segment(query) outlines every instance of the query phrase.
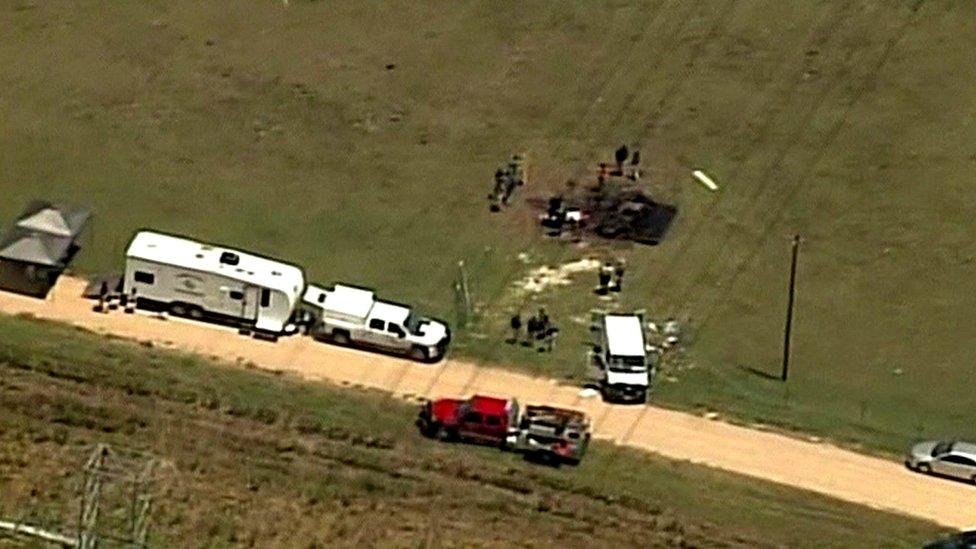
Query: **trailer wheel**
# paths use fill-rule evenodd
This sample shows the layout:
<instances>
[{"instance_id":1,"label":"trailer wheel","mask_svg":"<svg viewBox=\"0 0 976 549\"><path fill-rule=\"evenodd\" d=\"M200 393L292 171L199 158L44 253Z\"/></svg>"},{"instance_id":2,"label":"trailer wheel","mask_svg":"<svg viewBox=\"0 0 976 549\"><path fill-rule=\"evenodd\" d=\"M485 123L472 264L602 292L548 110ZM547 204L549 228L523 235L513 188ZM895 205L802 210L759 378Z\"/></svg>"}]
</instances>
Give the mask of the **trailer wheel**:
<instances>
[{"instance_id":1,"label":"trailer wheel","mask_svg":"<svg viewBox=\"0 0 976 549\"><path fill-rule=\"evenodd\" d=\"M204 312L201 308L197 307L190 307L189 310L189 316L191 319L198 320L202 319L204 316Z\"/></svg>"},{"instance_id":2,"label":"trailer wheel","mask_svg":"<svg viewBox=\"0 0 976 549\"><path fill-rule=\"evenodd\" d=\"M339 330L332 332L331 339L336 344L345 346L349 344L350 340L349 336L346 332Z\"/></svg>"},{"instance_id":3,"label":"trailer wheel","mask_svg":"<svg viewBox=\"0 0 976 549\"><path fill-rule=\"evenodd\" d=\"M410 349L409 353L409 357L414 360L422 362L428 361L429 357L427 352L424 348L415 346Z\"/></svg>"},{"instance_id":4,"label":"trailer wheel","mask_svg":"<svg viewBox=\"0 0 976 549\"><path fill-rule=\"evenodd\" d=\"M170 313L174 316L185 317L187 316L187 308L184 304L180 303L174 303L169 306Z\"/></svg>"}]
</instances>

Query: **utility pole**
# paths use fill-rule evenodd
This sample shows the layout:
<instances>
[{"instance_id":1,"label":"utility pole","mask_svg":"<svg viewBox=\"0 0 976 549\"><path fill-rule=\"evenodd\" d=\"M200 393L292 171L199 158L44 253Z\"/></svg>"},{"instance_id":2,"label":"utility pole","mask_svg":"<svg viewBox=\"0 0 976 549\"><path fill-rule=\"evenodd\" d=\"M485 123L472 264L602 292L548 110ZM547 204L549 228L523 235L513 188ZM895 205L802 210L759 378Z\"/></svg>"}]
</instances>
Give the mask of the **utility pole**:
<instances>
[{"instance_id":1,"label":"utility pole","mask_svg":"<svg viewBox=\"0 0 976 549\"><path fill-rule=\"evenodd\" d=\"M467 275L465 264L463 260L458 261L459 276L456 285L456 289L461 308L459 319L459 326L463 328L466 326L472 315L472 308Z\"/></svg>"},{"instance_id":2,"label":"utility pole","mask_svg":"<svg viewBox=\"0 0 976 549\"><path fill-rule=\"evenodd\" d=\"M793 313L795 297L795 286L799 246L801 238L799 234L794 236L792 244L792 256L788 300L787 315L784 333L783 361L782 366L781 381L786 382L788 378L788 371L789 365L791 336Z\"/></svg>"}]
</instances>

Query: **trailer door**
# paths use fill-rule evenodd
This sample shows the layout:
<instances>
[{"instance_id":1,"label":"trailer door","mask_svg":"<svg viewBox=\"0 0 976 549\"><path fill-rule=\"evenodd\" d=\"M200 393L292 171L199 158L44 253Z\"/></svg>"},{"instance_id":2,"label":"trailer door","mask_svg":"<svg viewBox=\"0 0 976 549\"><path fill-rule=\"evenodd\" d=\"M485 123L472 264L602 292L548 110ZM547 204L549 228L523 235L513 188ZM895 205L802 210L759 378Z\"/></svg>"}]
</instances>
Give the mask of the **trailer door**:
<instances>
[{"instance_id":1,"label":"trailer door","mask_svg":"<svg viewBox=\"0 0 976 549\"><path fill-rule=\"evenodd\" d=\"M250 321L256 321L258 312L258 306L260 295L260 289L255 286L245 286L242 314L243 318Z\"/></svg>"}]
</instances>

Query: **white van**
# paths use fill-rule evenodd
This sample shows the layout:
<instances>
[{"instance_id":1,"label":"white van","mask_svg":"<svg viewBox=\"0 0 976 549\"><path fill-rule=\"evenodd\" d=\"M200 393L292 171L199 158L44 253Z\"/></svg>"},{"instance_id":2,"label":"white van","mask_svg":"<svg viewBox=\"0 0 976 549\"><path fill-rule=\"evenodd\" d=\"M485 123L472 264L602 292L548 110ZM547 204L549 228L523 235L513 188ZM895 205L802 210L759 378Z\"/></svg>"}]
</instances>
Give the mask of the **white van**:
<instances>
[{"instance_id":1,"label":"white van","mask_svg":"<svg viewBox=\"0 0 976 549\"><path fill-rule=\"evenodd\" d=\"M590 379L598 385L604 400L645 403L653 372L648 356L645 337L643 315L639 313L627 315L596 313L593 328L597 333L597 340L591 352L591 360Z\"/></svg>"}]
</instances>

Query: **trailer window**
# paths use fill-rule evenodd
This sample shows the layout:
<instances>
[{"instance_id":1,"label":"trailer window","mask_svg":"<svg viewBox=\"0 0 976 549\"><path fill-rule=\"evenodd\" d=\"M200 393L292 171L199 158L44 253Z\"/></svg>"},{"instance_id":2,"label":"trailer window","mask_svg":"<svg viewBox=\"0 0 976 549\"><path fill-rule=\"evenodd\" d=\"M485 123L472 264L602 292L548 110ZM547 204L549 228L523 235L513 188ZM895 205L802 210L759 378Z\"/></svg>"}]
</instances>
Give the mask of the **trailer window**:
<instances>
[{"instance_id":1,"label":"trailer window","mask_svg":"<svg viewBox=\"0 0 976 549\"><path fill-rule=\"evenodd\" d=\"M497 426L501 425L501 419L497 416L489 415L491 416L486 416L486 424L489 426Z\"/></svg>"},{"instance_id":2,"label":"trailer window","mask_svg":"<svg viewBox=\"0 0 976 549\"><path fill-rule=\"evenodd\" d=\"M230 252L222 252L219 259L220 263L235 266L239 264L240 260L239 256L237 254Z\"/></svg>"},{"instance_id":3,"label":"trailer window","mask_svg":"<svg viewBox=\"0 0 976 549\"><path fill-rule=\"evenodd\" d=\"M269 307L271 300L271 291L266 288L261 289L260 303L261 307Z\"/></svg>"},{"instance_id":4,"label":"trailer window","mask_svg":"<svg viewBox=\"0 0 976 549\"><path fill-rule=\"evenodd\" d=\"M369 328L376 330L383 330L385 324L383 320L377 319L371 319L369 323Z\"/></svg>"},{"instance_id":5,"label":"trailer window","mask_svg":"<svg viewBox=\"0 0 976 549\"><path fill-rule=\"evenodd\" d=\"M153 273L149 273L141 271L135 271L134 276L134 281L142 284L153 285L155 278Z\"/></svg>"},{"instance_id":6,"label":"trailer window","mask_svg":"<svg viewBox=\"0 0 976 549\"><path fill-rule=\"evenodd\" d=\"M244 296L243 292L234 290L233 290L229 292L229 297L234 300L240 301L243 300Z\"/></svg>"}]
</instances>

